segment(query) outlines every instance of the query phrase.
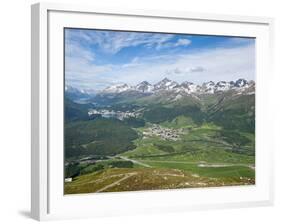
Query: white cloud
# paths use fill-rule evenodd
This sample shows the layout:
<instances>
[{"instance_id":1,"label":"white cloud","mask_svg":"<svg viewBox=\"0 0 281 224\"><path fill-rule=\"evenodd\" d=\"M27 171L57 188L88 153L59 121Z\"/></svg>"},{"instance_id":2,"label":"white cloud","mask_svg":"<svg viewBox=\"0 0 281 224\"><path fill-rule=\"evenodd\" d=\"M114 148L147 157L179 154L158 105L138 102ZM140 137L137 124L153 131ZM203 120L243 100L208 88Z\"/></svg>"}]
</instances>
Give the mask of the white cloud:
<instances>
[{"instance_id":1,"label":"white cloud","mask_svg":"<svg viewBox=\"0 0 281 224\"><path fill-rule=\"evenodd\" d=\"M114 66L109 64L105 65L96 65L91 62L84 59L85 58L70 57L66 56L65 61L65 78L66 84L79 88L85 88L89 89L94 88L99 88L99 86L104 86L109 84L110 83L114 83L110 77L105 74L111 74L114 70Z\"/></svg>"},{"instance_id":2,"label":"white cloud","mask_svg":"<svg viewBox=\"0 0 281 224\"><path fill-rule=\"evenodd\" d=\"M183 74L188 75L190 73L197 72L201 72L206 71L204 70L206 69L201 66L197 66L195 67L185 67L181 68L177 67L173 69L170 69L165 72L165 74L170 75L179 74Z\"/></svg>"},{"instance_id":3,"label":"white cloud","mask_svg":"<svg viewBox=\"0 0 281 224\"><path fill-rule=\"evenodd\" d=\"M69 42L67 41L65 45L65 55L66 57L70 57L80 59L78 58L83 59L90 62L94 61L95 57L95 53L89 50L85 47L81 46L79 43L75 42Z\"/></svg>"},{"instance_id":4,"label":"white cloud","mask_svg":"<svg viewBox=\"0 0 281 224\"><path fill-rule=\"evenodd\" d=\"M186 39L178 39L177 42L167 42L159 43L156 47L157 50L165 49L170 48L178 47L187 46L191 44L191 40L184 38Z\"/></svg>"},{"instance_id":5,"label":"white cloud","mask_svg":"<svg viewBox=\"0 0 281 224\"><path fill-rule=\"evenodd\" d=\"M192 72L203 72L205 70L202 66L199 66L191 68L190 69L189 71Z\"/></svg>"},{"instance_id":6,"label":"white cloud","mask_svg":"<svg viewBox=\"0 0 281 224\"><path fill-rule=\"evenodd\" d=\"M114 54L118 52L124 48L130 47L134 47L139 45L143 45L149 48L153 47L157 47L168 41L175 36L171 34L162 35L164 34L145 33L129 32L122 32L100 31L93 31L89 32L81 30L67 30L66 35L66 39L70 41L83 41L90 45L98 45L100 49L106 53Z\"/></svg>"},{"instance_id":7,"label":"white cloud","mask_svg":"<svg viewBox=\"0 0 281 224\"><path fill-rule=\"evenodd\" d=\"M189 54L175 55L166 55L161 57L161 59L146 57L142 63L130 64L125 68L115 68L114 73L111 74L112 80L116 80L116 82L122 82L130 84L135 84L141 81L146 80L153 83L167 77L178 82L189 81L200 84L200 83L212 80L216 82L223 80L227 81L236 80L241 77L247 79L255 79L255 54L254 45L250 45L241 47L213 49Z\"/></svg>"},{"instance_id":8,"label":"white cloud","mask_svg":"<svg viewBox=\"0 0 281 224\"><path fill-rule=\"evenodd\" d=\"M175 44L174 46L186 46L191 44L191 40L187 39L178 39L178 40Z\"/></svg>"}]
</instances>

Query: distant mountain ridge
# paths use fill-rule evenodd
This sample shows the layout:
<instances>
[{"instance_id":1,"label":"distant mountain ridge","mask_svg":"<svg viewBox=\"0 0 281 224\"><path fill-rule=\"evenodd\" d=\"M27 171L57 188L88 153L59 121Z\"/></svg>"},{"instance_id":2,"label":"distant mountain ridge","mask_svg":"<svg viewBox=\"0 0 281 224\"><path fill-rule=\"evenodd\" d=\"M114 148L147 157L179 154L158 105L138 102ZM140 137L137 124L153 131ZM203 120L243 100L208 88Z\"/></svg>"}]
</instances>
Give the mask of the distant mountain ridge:
<instances>
[{"instance_id":1,"label":"distant mountain ridge","mask_svg":"<svg viewBox=\"0 0 281 224\"><path fill-rule=\"evenodd\" d=\"M186 98L192 98L198 100L202 99L202 98L214 95L229 94L234 97L240 95L251 95L255 94L255 81L248 81L242 78L235 81L220 81L216 83L213 81L205 82L201 85L198 85L191 82L185 81L181 83L178 83L167 78L165 78L153 85L147 81L143 81L134 86L129 85L125 83L112 85L98 92L91 90L80 90L70 86L66 86L65 91L65 97L70 99L77 103L83 104L87 103L91 103L104 105L119 102L129 101L133 102L137 99L142 99L148 101L169 101L171 102L180 100Z\"/></svg>"},{"instance_id":2,"label":"distant mountain ridge","mask_svg":"<svg viewBox=\"0 0 281 224\"><path fill-rule=\"evenodd\" d=\"M79 100L84 98L85 99L89 98L95 95L96 94L94 90L90 89L79 89L69 85L65 85L65 96L70 99L75 100Z\"/></svg>"},{"instance_id":3,"label":"distant mountain ridge","mask_svg":"<svg viewBox=\"0 0 281 224\"><path fill-rule=\"evenodd\" d=\"M195 94L211 94L219 92L224 92L229 90L242 91L255 86L255 81L248 81L244 79L239 79L235 81L225 82L227 81L220 81L216 83L212 81L206 82L201 85L198 85L191 82L185 81L180 84L167 78L165 78L153 85L146 81L143 81L135 86L131 86L127 84L117 84L110 86L99 92L99 94L111 94L129 92L135 91L143 93L151 93L151 94L164 91L171 91L176 93Z\"/></svg>"}]
</instances>

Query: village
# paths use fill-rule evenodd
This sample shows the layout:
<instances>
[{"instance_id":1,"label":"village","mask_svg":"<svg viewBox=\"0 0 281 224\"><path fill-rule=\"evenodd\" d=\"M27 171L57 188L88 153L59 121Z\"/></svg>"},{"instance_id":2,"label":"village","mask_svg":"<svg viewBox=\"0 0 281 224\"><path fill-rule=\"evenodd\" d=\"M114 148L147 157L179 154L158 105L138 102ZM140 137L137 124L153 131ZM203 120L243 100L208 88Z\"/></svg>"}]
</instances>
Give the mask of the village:
<instances>
[{"instance_id":1,"label":"village","mask_svg":"<svg viewBox=\"0 0 281 224\"><path fill-rule=\"evenodd\" d=\"M88 115L91 116L96 115L100 115L105 118L115 118L120 120L124 120L125 118L134 117L139 117L140 115L140 111L117 111L105 109L91 109L90 111L89 109Z\"/></svg>"},{"instance_id":2,"label":"village","mask_svg":"<svg viewBox=\"0 0 281 224\"><path fill-rule=\"evenodd\" d=\"M184 130L185 129L173 129L161 127L160 125L153 124L152 127L147 128L147 129L142 133L144 138L155 136L159 137L164 140L170 140L175 141L180 140L180 136L185 133Z\"/></svg>"}]
</instances>

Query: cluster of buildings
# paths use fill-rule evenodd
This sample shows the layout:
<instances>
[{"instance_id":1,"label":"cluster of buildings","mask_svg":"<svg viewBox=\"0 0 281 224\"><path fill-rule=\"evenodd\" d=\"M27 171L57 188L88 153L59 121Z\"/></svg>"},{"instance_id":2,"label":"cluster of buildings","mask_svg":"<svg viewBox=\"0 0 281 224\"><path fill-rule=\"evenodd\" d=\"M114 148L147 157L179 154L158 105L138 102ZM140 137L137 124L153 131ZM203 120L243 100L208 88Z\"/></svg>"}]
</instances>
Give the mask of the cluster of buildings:
<instances>
[{"instance_id":1,"label":"cluster of buildings","mask_svg":"<svg viewBox=\"0 0 281 224\"><path fill-rule=\"evenodd\" d=\"M88 115L90 116L97 115L101 115L101 117L108 118L115 118L120 120L124 120L124 118L135 117L141 116L139 111L118 111L103 109L92 109L88 111Z\"/></svg>"},{"instance_id":2,"label":"cluster of buildings","mask_svg":"<svg viewBox=\"0 0 281 224\"><path fill-rule=\"evenodd\" d=\"M149 137L155 136L159 137L164 140L170 140L175 141L180 140L180 135L184 133L184 130L182 129L176 129L164 128L159 125L153 124L152 127L150 127L144 131L143 130L143 134L144 138Z\"/></svg>"}]
</instances>

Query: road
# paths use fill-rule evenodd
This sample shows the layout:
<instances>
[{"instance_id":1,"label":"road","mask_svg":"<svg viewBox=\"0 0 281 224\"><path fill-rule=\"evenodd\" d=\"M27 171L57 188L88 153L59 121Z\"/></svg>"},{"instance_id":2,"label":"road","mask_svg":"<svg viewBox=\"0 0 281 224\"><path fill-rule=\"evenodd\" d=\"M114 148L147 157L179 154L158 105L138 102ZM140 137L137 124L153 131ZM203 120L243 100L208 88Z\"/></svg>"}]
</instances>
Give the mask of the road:
<instances>
[{"instance_id":1,"label":"road","mask_svg":"<svg viewBox=\"0 0 281 224\"><path fill-rule=\"evenodd\" d=\"M195 164L199 166L200 167L222 167L239 166L247 167L254 170L255 170L255 166L253 165L244 164L238 163L237 164L233 163L211 163L201 162L193 161L195 162L181 161L163 160L147 160L147 162L149 162L170 163L188 164ZM143 163L141 162L137 161L140 163ZM148 165L147 163L146 165Z\"/></svg>"},{"instance_id":2,"label":"road","mask_svg":"<svg viewBox=\"0 0 281 224\"><path fill-rule=\"evenodd\" d=\"M136 172L132 173L128 173L127 175L126 173L124 177L108 185L107 185L104 187L96 191L98 194L98 192L102 192L108 189L109 188L110 188L117 185L121 182L137 174Z\"/></svg>"},{"instance_id":3,"label":"road","mask_svg":"<svg viewBox=\"0 0 281 224\"><path fill-rule=\"evenodd\" d=\"M136 164L146 167L150 168L153 167L149 165L139 161L131 159L128 158L123 156L119 156L120 158L124 160L134 162L132 163Z\"/></svg>"}]
</instances>

